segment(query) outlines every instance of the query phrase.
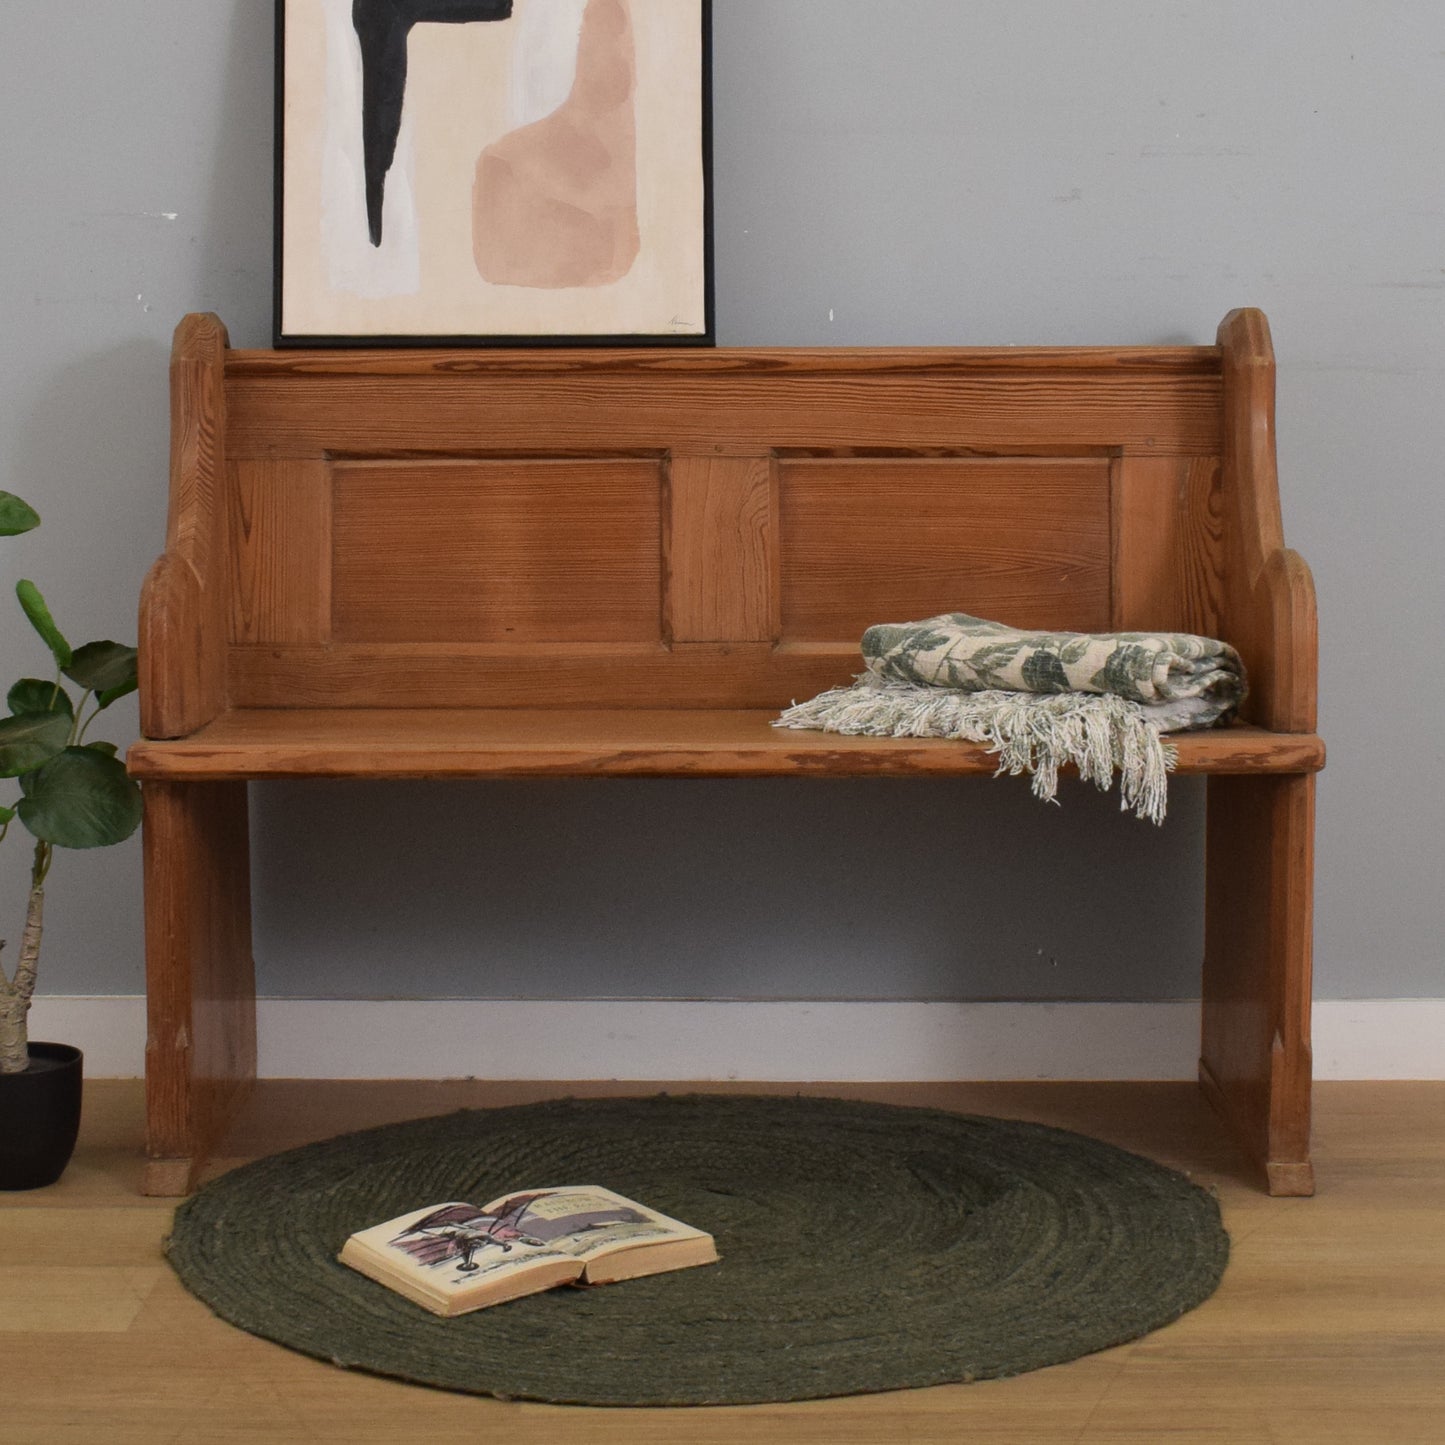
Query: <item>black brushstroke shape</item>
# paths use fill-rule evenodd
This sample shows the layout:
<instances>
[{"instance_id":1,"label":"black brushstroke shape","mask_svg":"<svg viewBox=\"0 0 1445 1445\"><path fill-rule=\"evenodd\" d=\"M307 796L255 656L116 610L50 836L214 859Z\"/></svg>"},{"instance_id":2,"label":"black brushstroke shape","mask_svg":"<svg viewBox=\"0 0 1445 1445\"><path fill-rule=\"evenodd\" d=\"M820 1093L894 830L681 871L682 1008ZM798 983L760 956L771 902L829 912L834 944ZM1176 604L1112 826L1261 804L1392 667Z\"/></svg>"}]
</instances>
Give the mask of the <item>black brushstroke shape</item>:
<instances>
[{"instance_id":1,"label":"black brushstroke shape","mask_svg":"<svg viewBox=\"0 0 1445 1445\"><path fill-rule=\"evenodd\" d=\"M514 0L353 0L352 20L360 42L363 68L362 117L367 216L371 243L379 247L382 236L382 216L385 181L393 160L401 123L407 75L407 45L410 29L417 23L465 23L511 19Z\"/></svg>"}]
</instances>

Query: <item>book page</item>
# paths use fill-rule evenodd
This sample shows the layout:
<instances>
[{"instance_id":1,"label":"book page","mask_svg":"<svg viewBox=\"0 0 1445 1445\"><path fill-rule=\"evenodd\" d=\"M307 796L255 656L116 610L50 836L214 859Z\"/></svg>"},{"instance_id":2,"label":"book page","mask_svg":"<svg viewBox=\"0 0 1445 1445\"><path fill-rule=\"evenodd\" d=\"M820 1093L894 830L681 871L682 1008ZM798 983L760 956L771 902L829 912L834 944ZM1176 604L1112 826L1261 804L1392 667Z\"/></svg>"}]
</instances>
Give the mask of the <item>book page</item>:
<instances>
[{"instance_id":1,"label":"book page","mask_svg":"<svg viewBox=\"0 0 1445 1445\"><path fill-rule=\"evenodd\" d=\"M529 1196L516 1196L487 1206L503 1213L525 1197L526 1201L520 1213L521 1227L537 1240L582 1261L612 1249L663 1240L701 1237L702 1232L600 1186L568 1186L551 1189Z\"/></svg>"},{"instance_id":2,"label":"book page","mask_svg":"<svg viewBox=\"0 0 1445 1445\"><path fill-rule=\"evenodd\" d=\"M512 1217L497 1216L466 1202L451 1202L398 1218L358 1233L353 1242L367 1251L382 1270L391 1275L425 1279L428 1287L448 1292L470 1288L490 1278L529 1270L549 1262L571 1262L572 1256L547 1241L527 1234Z\"/></svg>"},{"instance_id":3,"label":"book page","mask_svg":"<svg viewBox=\"0 0 1445 1445\"><path fill-rule=\"evenodd\" d=\"M504 1299L579 1278L597 1257L649 1244L710 1239L702 1232L599 1186L568 1186L507 1195L482 1207L458 1200L415 1211L352 1235L342 1252L341 1260L420 1301Z\"/></svg>"}]
</instances>

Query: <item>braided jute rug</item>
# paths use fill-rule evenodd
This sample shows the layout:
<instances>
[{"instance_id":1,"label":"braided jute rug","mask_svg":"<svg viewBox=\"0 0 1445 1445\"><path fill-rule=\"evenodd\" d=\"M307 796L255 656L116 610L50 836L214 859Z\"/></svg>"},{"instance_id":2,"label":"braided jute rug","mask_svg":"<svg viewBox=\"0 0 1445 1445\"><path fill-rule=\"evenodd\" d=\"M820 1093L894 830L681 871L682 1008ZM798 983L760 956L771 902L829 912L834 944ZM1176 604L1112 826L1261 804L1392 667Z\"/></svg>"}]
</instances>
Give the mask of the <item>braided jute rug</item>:
<instances>
[{"instance_id":1,"label":"braided jute rug","mask_svg":"<svg viewBox=\"0 0 1445 1445\"><path fill-rule=\"evenodd\" d=\"M1176 1172L1074 1132L1000 1119L818 1098L665 1095L639 1099L568 1100L454 1114L352 1134L244 1165L207 1186L178 1209L167 1253L182 1281L224 1319L259 1336L349 1368L500 1398L615 1406L755 1403L796 1400L1016 1375L1131 1340L1172 1321L1215 1291L1229 1246L1214 1198ZM456 1199L478 1203L531 1186L598 1183L715 1234L721 1263L587 1290L561 1288L445 1321L335 1262L348 1234L423 1205Z\"/></svg>"}]
</instances>

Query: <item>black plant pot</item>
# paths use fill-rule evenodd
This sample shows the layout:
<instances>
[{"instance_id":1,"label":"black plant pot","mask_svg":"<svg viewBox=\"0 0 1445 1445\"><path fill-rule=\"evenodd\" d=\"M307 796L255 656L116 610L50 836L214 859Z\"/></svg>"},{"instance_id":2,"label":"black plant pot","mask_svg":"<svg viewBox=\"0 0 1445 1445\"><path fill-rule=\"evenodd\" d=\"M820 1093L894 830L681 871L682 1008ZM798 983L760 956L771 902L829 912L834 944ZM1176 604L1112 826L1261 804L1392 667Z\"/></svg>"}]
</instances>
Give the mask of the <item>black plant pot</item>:
<instances>
[{"instance_id":1,"label":"black plant pot","mask_svg":"<svg viewBox=\"0 0 1445 1445\"><path fill-rule=\"evenodd\" d=\"M0 1190L12 1191L39 1188L57 1182L67 1165L75 1148L81 1115L83 1054L73 1046L55 1043L30 1042L28 1069L18 1074L0 1074Z\"/></svg>"}]
</instances>

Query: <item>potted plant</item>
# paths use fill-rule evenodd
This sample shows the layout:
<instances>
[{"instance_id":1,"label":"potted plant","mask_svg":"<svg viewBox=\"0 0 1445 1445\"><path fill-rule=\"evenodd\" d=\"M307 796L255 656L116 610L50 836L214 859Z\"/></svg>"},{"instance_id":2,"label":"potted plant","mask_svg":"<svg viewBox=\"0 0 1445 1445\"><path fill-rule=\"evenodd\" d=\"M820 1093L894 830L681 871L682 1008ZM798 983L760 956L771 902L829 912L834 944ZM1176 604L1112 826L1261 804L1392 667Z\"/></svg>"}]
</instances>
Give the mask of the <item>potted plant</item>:
<instances>
[{"instance_id":1,"label":"potted plant","mask_svg":"<svg viewBox=\"0 0 1445 1445\"><path fill-rule=\"evenodd\" d=\"M11 806L0 805L0 839L18 822L34 839L27 907L18 954L12 967L0 952L0 1190L29 1189L55 1182L68 1164L79 1128L82 1060L80 1051L70 1045L28 1041L27 1016L34 989L41 942L45 886L55 848L93 848L117 843L134 833L141 816L140 788L126 773L115 746L86 736L97 714L136 688L136 649L110 641L97 641L73 649L58 629L38 588L24 579L16 587L21 608L50 651L56 669L52 678L21 677L6 694L9 715L0 720L0 777L18 779L20 795ZM0 536L15 536L39 525L39 515L18 497L0 491Z\"/></svg>"}]
</instances>

